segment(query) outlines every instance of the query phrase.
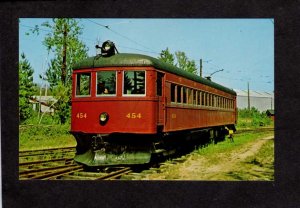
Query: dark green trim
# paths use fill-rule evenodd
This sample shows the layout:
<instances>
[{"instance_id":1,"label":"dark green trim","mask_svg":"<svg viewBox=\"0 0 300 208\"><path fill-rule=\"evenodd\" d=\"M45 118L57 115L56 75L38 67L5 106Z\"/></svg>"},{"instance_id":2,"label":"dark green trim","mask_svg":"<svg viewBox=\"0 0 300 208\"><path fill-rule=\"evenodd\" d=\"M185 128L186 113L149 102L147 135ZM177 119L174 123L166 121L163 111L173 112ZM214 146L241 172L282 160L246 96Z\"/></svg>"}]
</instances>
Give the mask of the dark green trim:
<instances>
[{"instance_id":1,"label":"dark green trim","mask_svg":"<svg viewBox=\"0 0 300 208\"><path fill-rule=\"evenodd\" d=\"M77 63L73 66L73 70L82 69L88 69L98 67L110 67L119 66L121 67L140 66L142 67L151 66L157 69L175 74L197 82L201 83L234 95L236 95L236 92L228 88L198 76L183 70L175 66L171 65L152 57L144 55L138 54L133 54L121 53L108 57L104 57L98 56L90 57L82 61Z\"/></svg>"},{"instance_id":2,"label":"dark green trim","mask_svg":"<svg viewBox=\"0 0 300 208\"><path fill-rule=\"evenodd\" d=\"M111 153L106 153L99 151L95 151L88 150L86 153L78 155L78 153L75 157L74 160L79 163L89 166L102 166L121 165L125 165L144 164L149 163L151 159L151 153L149 152L130 152L119 154L119 155Z\"/></svg>"}]
</instances>

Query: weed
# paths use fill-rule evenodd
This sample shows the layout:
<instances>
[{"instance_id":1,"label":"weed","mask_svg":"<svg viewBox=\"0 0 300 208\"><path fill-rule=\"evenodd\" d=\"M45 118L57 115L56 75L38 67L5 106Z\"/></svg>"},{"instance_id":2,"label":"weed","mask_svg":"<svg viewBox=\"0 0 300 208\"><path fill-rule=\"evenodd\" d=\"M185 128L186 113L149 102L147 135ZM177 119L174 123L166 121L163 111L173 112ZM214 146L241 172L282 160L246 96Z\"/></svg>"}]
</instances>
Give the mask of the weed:
<instances>
[{"instance_id":1,"label":"weed","mask_svg":"<svg viewBox=\"0 0 300 208\"><path fill-rule=\"evenodd\" d=\"M238 119L237 128L255 127L266 126L273 126L274 124L274 123L266 114L266 112L260 112L256 109L253 106L250 110L246 109L239 109L238 112Z\"/></svg>"},{"instance_id":2,"label":"weed","mask_svg":"<svg viewBox=\"0 0 300 208\"><path fill-rule=\"evenodd\" d=\"M31 125L21 126L19 129L19 149L22 150L29 149L27 150L34 149L39 149L56 147L71 146L75 146L76 142L72 135L69 132L69 130L70 126L66 124L64 125L54 124L56 125Z\"/></svg>"}]
</instances>

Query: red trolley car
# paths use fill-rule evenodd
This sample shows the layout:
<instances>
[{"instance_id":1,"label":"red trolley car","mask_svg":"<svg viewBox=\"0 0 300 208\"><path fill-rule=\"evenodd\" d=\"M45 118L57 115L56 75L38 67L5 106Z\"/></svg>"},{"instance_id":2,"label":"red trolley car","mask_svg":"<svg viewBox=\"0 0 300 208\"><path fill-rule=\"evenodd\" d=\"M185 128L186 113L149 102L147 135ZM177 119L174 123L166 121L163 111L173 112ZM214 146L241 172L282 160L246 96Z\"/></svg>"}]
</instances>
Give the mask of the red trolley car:
<instances>
[{"instance_id":1,"label":"red trolley car","mask_svg":"<svg viewBox=\"0 0 300 208\"><path fill-rule=\"evenodd\" d=\"M236 103L236 93L232 90L208 80L189 73L159 60L145 55L115 53L115 48L113 42L107 41L102 44L102 54L82 61L73 67L72 115L71 130L77 141L77 150L75 161L90 166L114 165L119 164L138 164L150 162L151 154L167 150L170 143L166 142L169 135L185 132L204 131L210 131L220 135L226 133L225 128L234 130L237 118Z\"/></svg>"}]
</instances>

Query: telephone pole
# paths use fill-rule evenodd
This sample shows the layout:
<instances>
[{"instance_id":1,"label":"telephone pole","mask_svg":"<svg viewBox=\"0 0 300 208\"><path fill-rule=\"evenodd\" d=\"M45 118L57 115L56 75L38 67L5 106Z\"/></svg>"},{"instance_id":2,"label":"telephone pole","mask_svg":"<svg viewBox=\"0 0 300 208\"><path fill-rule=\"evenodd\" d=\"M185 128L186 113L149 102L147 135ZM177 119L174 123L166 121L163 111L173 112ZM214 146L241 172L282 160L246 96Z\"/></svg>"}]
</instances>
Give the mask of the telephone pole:
<instances>
[{"instance_id":1,"label":"telephone pole","mask_svg":"<svg viewBox=\"0 0 300 208\"><path fill-rule=\"evenodd\" d=\"M249 85L249 81L248 83L248 110L250 110L250 94Z\"/></svg>"},{"instance_id":2,"label":"telephone pole","mask_svg":"<svg viewBox=\"0 0 300 208\"><path fill-rule=\"evenodd\" d=\"M67 39L66 41L68 33L67 28L67 24L64 24L63 37L63 45L62 58L63 58L62 62L62 66L61 70L62 69L61 79L63 83L64 86L66 83L66 78L67 74L66 69L67 71L66 67L66 63L67 49Z\"/></svg>"},{"instance_id":3,"label":"telephone pole","mask_svg":"<svg viewBox=\"0 0 300 208\"><path fill-rule=\"evenodd\" d=\"M200 59L200 73L199 74L201 78L202 76L202 59Z\"/></svg>"}]
</instances>

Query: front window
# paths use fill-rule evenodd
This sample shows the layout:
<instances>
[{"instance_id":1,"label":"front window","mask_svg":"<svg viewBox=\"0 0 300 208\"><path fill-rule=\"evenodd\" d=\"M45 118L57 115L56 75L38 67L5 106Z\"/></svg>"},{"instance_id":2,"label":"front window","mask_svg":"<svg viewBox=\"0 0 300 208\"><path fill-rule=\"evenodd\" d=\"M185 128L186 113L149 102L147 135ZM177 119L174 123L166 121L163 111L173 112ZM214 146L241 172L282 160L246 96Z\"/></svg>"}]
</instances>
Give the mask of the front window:
<instances>
[{"instance_id":1,"label":"front window","mask_svg":"<svg viewBox=\"0 0 300 208\"><path fill-rule=\"evenodd\" d=\"M145 71L124 71L124 77L123 84L124 82L123 93L125 95L145 95Z\"/></svg>"},{"instance_id":2,"label":"front window","mask_svg":"<svg viewBox=\"0 0 300 208\"><path fill-rule=\"evenodd\" d=\"M76 96L89 96L90 94L91 78L91 73L79 73L81 74L77 74L76 85Z\"/></svg>"},{"instance_id":3,"label":"front window","mask_svg":"<svg viewBox=\"0 0 300 208\"><path fill-rule=\"evenodd\" d=\"M116 93L116 72L114 71L98 71L97 74L97 95L115 95Z\"/></svg>"}]
</instances>

